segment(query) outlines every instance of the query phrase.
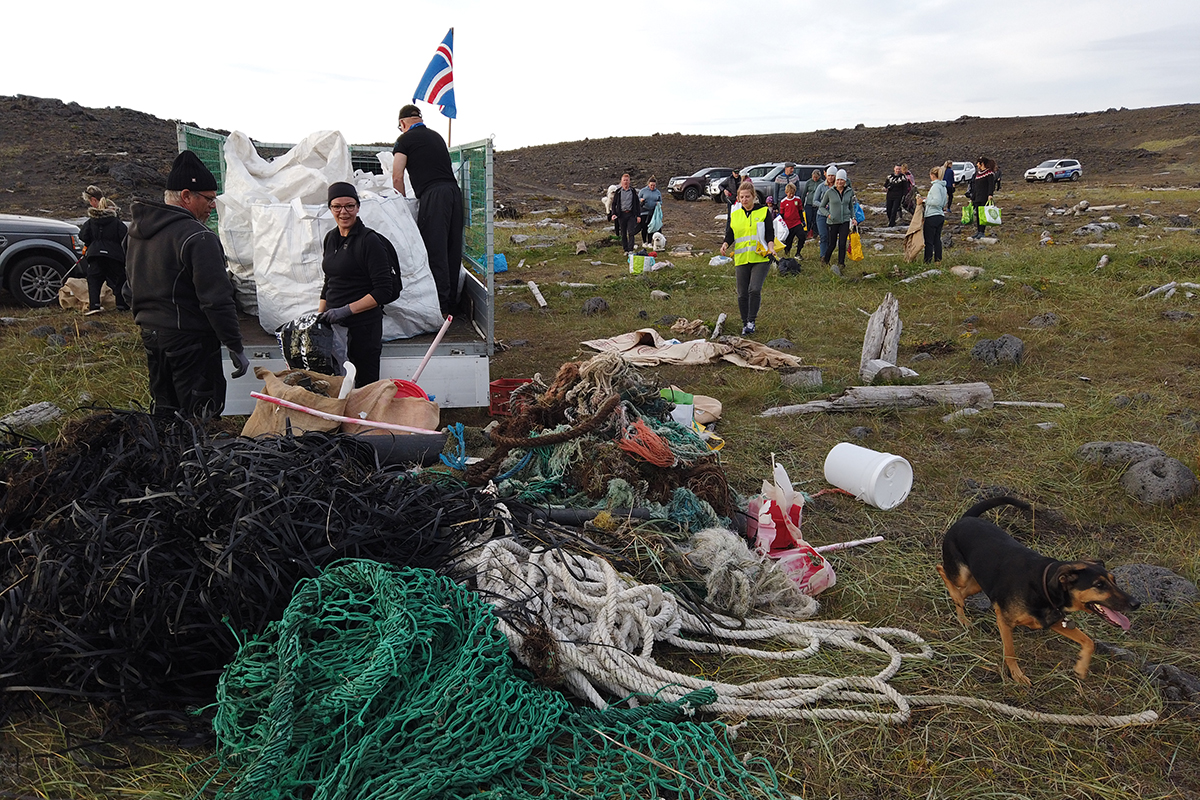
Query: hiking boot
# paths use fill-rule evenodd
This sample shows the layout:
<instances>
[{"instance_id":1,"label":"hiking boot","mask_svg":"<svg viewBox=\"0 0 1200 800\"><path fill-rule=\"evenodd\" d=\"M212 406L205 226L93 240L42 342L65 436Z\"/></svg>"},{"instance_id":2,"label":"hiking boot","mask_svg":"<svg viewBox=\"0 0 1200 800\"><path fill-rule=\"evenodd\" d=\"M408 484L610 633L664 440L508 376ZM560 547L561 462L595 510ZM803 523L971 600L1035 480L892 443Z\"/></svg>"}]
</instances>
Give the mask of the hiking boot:
<instances>
[{"instance_id":1,"label":"hiking boot","mask_svg":"<svg viewBox=\"0 0 1200 800\"><path fill-rule=\"evenodd\" d=\"M751 335L755 333L756 327L754 322L748 322L744 324L741 332L743 336Z\"/></svg>"}]
</instances>

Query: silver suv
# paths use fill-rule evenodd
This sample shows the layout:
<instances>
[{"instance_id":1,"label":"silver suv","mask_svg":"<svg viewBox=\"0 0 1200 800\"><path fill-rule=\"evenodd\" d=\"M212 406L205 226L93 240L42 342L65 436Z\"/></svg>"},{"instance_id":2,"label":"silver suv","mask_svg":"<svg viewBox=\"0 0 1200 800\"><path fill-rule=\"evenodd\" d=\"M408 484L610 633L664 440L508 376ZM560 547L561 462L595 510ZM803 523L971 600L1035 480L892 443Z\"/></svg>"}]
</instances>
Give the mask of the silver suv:
<instances>
[{"instance_id":1,"label":"silver suv","mask_svg":"<svg viewBox=\"0 0 1200 800\"><path fill-rule=\"evenodd\" d=\"M0 282L19 302L32 307L46 306L57 300L58 293L67 275L79 261L84 247L78 235L80 230L76 225L62 221L17 215L0 214Z\"/></svg>"}]
</instances>

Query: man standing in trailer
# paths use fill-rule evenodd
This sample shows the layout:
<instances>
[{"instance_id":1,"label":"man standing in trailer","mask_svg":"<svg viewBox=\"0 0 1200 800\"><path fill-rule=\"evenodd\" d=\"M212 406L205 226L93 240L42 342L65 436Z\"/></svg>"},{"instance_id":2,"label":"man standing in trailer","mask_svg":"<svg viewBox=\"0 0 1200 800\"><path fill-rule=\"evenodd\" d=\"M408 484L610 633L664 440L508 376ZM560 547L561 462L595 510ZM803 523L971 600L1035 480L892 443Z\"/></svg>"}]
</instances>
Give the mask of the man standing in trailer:
<instances>
[{"instance_id":1,"label":"man standing in trailer","mask_svg":"<svg viewBox=\"0 0 1200 800\"><path fill-rule=\"evenodd\" d=\"M404 172L408 171L414 192L419 201L417 224L428 254L430 268L437 288L442 317L452 314L457 305L463 246L463 200L461 190L455 175L447 146L441 136L424 124L420 110L414 104L407 104L399 110L399 127L401 134L394 145L393 186L400 194L405 195Z\"/></svg>"}]
</instances>

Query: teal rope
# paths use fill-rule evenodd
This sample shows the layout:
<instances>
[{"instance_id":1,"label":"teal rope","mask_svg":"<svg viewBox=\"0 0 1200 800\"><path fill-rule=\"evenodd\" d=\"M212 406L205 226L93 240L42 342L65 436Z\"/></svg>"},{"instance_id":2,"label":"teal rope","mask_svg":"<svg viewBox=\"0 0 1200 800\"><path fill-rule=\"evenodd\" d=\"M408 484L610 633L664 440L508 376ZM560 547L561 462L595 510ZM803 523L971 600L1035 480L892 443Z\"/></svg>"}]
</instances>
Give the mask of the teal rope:
<instances>
[{"instance_id":1,"label":"teal rope","mask_svg":"<svg viewBox=\"0 0 1200 800\"><path fill-rule=\"evenodd\" d=\"M464 427L462 423L453 423L447 427L448 432L457 440L457 453L453 458L449 458L445 453L439 455L441 462L448 467L456 470L465 471L467 464L467 451L464 436Z\"/></svg>"}]
</instances>

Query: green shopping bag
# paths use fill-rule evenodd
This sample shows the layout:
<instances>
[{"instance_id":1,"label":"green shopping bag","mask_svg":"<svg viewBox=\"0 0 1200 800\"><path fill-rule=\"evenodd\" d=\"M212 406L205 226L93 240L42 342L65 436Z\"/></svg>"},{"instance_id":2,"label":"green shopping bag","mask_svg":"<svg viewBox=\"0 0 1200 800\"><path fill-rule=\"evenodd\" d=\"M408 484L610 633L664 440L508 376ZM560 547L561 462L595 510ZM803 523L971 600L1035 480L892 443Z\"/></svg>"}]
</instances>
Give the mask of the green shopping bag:
<instances>
[{"instance_id":1,"label":"green shopping bag","mask_svg":"<svg viewBox=\"0 0 1200 800\"><path fill-rule=\"evenodd\" d=\"M1001 225L1002 221L1001 214L1001 209L991 203L979 208L980 222L986 225Z\"/></svg>"},{"instance_id":2,"label":"green shopping bag","mask_svg":"<svg viewBox=\"0 0 1200 800\"><path fill-rule=\"evenodd\" d=\"M976 207L970 203L963 206L961 216L961 224L964 225L976 224Z\"/></svg>"}]
</instances>

